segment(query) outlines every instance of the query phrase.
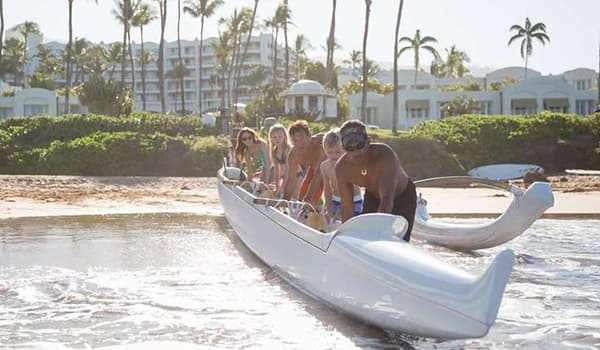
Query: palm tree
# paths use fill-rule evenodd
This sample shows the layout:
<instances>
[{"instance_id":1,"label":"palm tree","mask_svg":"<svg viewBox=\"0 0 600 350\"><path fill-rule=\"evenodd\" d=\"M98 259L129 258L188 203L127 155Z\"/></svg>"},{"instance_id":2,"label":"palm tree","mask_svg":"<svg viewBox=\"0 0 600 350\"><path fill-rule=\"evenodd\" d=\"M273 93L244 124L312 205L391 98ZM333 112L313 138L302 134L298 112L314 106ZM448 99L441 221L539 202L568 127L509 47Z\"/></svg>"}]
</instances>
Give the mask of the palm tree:
<instances>
[{"instance_id":1,"label":"palm tree","mask_svg":"<svg viewBox=\"0 0 600 350\"><path fill-rule=\"evenodd\" d=\"M297 34L295 41L295 52L296 80L300 80L303 69L304 63L306 60L306 49L310 48L310 44L307 38L302 34Z\"/></svg>"},{"instance_id":2,"label":"palm tree","mask_svg":"<svg viewBox=\"0 0 600 350\"><path fill-rule=\"evenodd\" d=\"M167 0L156 0L159 6L160 20L161 25L160 34L159 50L159 54L157 62L158 69L161 109L162 113L166 113L166 105L165 92L164 81L165 77L164 70L164 34L166 26L167 12Z\"/></svg>"},{"instance_id":3,"label":"palm tree","mask_svg":"<svg viewBox=\"0 0 600 350\"><path fill-rule=\"evenodd\" d=\"M276 32L280 28L285 29L290 22L291 14L286 4L280 4L276 10L274 19L276 23ZM285 77L286 81L286 88L289 80L289 77ZM286 60L286 65L289 64L289 56ZM274 57L274 62L276 62L277 56ZM275 49L275 53L276 51L278 49ZM287 46L287 42L285 45ZM277 39L276 42L277 45ZM287 48L286 51L287 53Z\"/></svg>"},{"instance_id":4,"label":"palm tree","mask_svg":"<svg viewBox=\"0 0 600 350\"><path fill-rule=\"evenodd\" d=\"M141 65L142 85L142 93L141 97L142 101L142 110L146 110L146 94L145 69L147 61L146 59L146 54L144 48L144 41L143 28L156 18L156 11L150 5L146 3L140 2L136 12L134 14L132 22L132 26L140 28L141 49L140 54L141 59L139 61Z\"/></svg>"},{"instance_id":5,"label":"palm tree","mask_svg":"<svg viewBox=\"0 0 600 350\"><path fill-rule=\"evenodd\" d=\"M106 71L108 67L108 57L107 50L103 47L99 45L95 45L87 49L86 56L84 66L84 71L89 75L95 75L102 76Z\"/></svg>"},{"instance_id":6,"label":"palm tree","mask_svg":"<svg viewBox=\"0 0 600 350\"><path fill-rule=\"evenodd\" d=\"M199 62L198 85L198 109L201 114L203 110L202 105L202 92L203 70L203 43L204 21L213 15L217 8L224 4L224 0L185 0L184 12L189 14L195 18L200 18L200 45ZM258 0L254 1L258 3Z\"/></svg>"},{"instance_id":7,"label":"palm tree","mask_svg":"<svg viewBox=\"0 0 600 350\"><path fill-rule=\"evenodd\" d=\"M332 73L333 67L333 63L334 59L333 59L335 47L335 32L336 22L335 22L337 2L336 0L332 0L332 12L331 17L329 34L327 38L327 46L326 69L326 77L327 85L331 86Z\"/></svg>"},{"instance_id":8,"label":"palm tree","mask_svg":"<svg viewBox=\"0 0 600 350\"><path fill-rule=\"evenodd\" d=\"M438 78L460 78L470 71L464 64L470 62L470 59L466 53L456 48L456 45L452 45L450 49L446 48L446 62L439 59L432 61L430 68L430 74L431 74Z\"/></svg>"},{"instance_id":9,"label":"palm tree","mask_svg":"<svg viewBox=\"0 0 600 350\"><path fill-rule=\"evenodd\" d=\"M414 83L416 86L417 80L417 74L420 67L420 51L423 50L430 52L434 57L434 59L440 59L440 56L437 50L429 44L433 43L437 43L437 41L434 37L428 36L421 37L420 31L421 30L417 29L413 38L408 37L404 37L400 38L399 42L407 42L408 45L400 49L397 54L399 56L403 53L410 50L414 50L415 77Z\"/></svg>"},{"instance_id":10,"label":"palm tree","mask_svg":"<svg viewBox=\"0 0 600 350\"><path fill-rule=\"evenodd\" d=\"M367 42L369 23L370 12L371 8L372 0L365 0L365 23L363 39L363 48L362 52L363 56L362 59L363 63L362 72L362 88L361 111L361 121L365 122L366 120L367 89L368 82L367 84L368 77L367 72L367 56L366 58L367 50Z\"/></svg>"},{"instance_id":11,"label":"palm tree","mask_svg":"<svg viewBox=\"0 0 600 350\"><path fill-rule=\"evenodd\" d=\"M240 60L239 53L241 49L241 36L248 30L247 26L251 15L251 10L248 8L243 8L238 12L237 8L231 17L227 18L219 18L219 24L226 25L227 28L225 37L230 40L231 54L231 59L229 63L227 78L227 102L230 107L232 104L232 88L231 84L233 83L234 91L237 87L231 76L237 68L237 65L240 64Z\"/></svg>"},{"instance_id":12,"label":"palm tree","mask_svg":"<svg viewBox=\"0 0 600 350\"><path fill-rule=\"evenodd\" d=\"M38 35L42 35L39 25L34 22L26 21L13 27L13 30L17 32L22 35L25 47L23 66L24 79L27 80L27 66L30 60L28 56L28 42L29 36L34 34Z\"/></svg>"},{"instance_id":13,"label":"palm tree","mask_svg":"<svg viewBox=\"0 0 600 350\"><path fill-rule=\"evenodd\" d=\"M126 63L126 55L129 55L132 84L131 91L135 92L135 74L133 64L133 59L131 47L131 41L130 28L131 28L134 15L137 11L139 4L139 0L120 0L116 3L117 9L112 9L112 13L117 20L123 25L123 42L121 62L121 84L124 85L126 73L125 67Z\"/></svg>"},{"instance_id":14,"label":"palm tree","mask_svg":"<svg viewBox=\"0 0 600 350\"><path fill-rule=\"evenodd\" d=\"M399 29L401 20L403 5L404 0L399 1L398 15L397 13L395 32L394 46L393 63L393 118L392 131L394 135L397 135L398 113L399 106L398 105L398 57Z\"/></svg>"},{"instance_id":15,"label":"palm tree","mask_svg":"<svg viewBox=\"0 0 600 350\"><path fill-rule=\"evenodd\" d=\"M282 23L283 25L284 36L285 54L285 86L287 87L289 84L289 56L288 33L288 24L289 22L287 20ZM288 6L288 0L284 0L283 2L283 6L287 15L288 19L291 18L291 11Z\"/></svg>"},{"instance_id":16,"label":"palm tree","mask_svg":"<svg viewBox=\"0 0 600 350\"><path fill-rule=\"evenodd\" d=\"M3 0L0 0L0 61L1 61L3 49L3 40L4 32L4 17Z\"/></svg>"},{"instance_id":17,"label":"palm tree","mask_svg":"<svg viewBox=\"0 0 600 350\"><path fill-rule=\"evenodd\" d=\"M118 42L117 42L110 44L107 51L108 61L111 68L109 74L109 80L112 80L117 66L119 63L122 50L122 43Z\"/></svg>"},{"instance_id":18,"label":"palm tree","mask_svg":"<svg viewBox=\"0 0 600 350\"><path fill-rule=\"evenodd\" d=\"M13 37L6 40L4 44L4 52L2 66L3 64L2 70L13 75L13 84L18 86L19 78L24 73L20 71L23 69L25 47L24 42L18 39Z\"/></svg>"},{"instance_id":19,"label":"palm tree","mask_svg":"<svg viewBox=\"0 0 600 350\"><path fill-rule=\"evenodd\" d=\"M70 105L69 100L71 85L71 59L72 55L71 50L73 43L73 37L72 18L72 14L73 0L67 0L68 4L68 26L69 38L67 46L66 60L66 75L65 98L65 114L68 114L70 111ZM99 0L94 0L97 5Z\"/></svg>"},{"instance_id":20,"label":"palm tree","mask_svg":"<svg viewBox=\"0 0 600 350\"><path fill-rule=\"evenodd\" d=\"M189 70L183 65L178 64L170 71L166 72L166 78L174 80L179 82L176 85L176 95L181 93L185 93L183 82L183 77L189 74ZM182 104L186 101L182 98L181 113L185 115L185 104ZM177 96L175 99L175 110L178 111L177 106Z\"/></svg>"},{"instance_id":21,"label":"palm tree","mask_svg":"<svg viewBox=\"0 0 600 350\"><path fill-rule=\"evenodd\" d=\"M217 72L217 79L214 79L214 81L220 83L221 87L220 97L221 97L220 109L223 111L225 107L225 74L229 65L229 61L231 60L231 48L229 43L230 41L227 32L223 33L219 32L219 35L217 40L210 42L210 45L214 53L215 64L215 68Z\"/></svg>"},{"instance_id":22,"label":"palm tree","mask_svg":"<svg viewBox=\"0 0 600 350\"><path fill-rule=\"evenodd\" d=\"M240 31L239 35L240 41L243 34L246 34L246 41L244 45L244 48L236 66L234 74L234 85L233 104L236 105L238 101L238 92L239 94L238 86L241 80L241 70L245 60L252 36L252 34L255 24L257 8L259 0L254 0L254 6L251 13L248 9L242 9L241 14L241 21L239 31ZM238 44L241 45L241 42Z\"/></svg>"},{"instance_id":23,"label":"palm tree","mask_svg":"<svg viewBox=\"0 0 600 350\"><path fill-rule=\"evenodd\" d=\"M344 60L343 63L351 66L352 70L352 75L355 76L356 72L356 67L362 63L362 52L359 50L355 50L353 49L350 53L349 55L349 59Z\"/></svg>"},{"instance_id":24,"label":"palm tree","mask_svg":"<svg viewBox=\"0 0 600 350\"><path fill-rule=\"evenodd\" d=\"M544 23L540 22L532 25L529 18L527 16L526 18L524 27L518 25L514 25L510 27L509 31L516 31L517 33L509 39L508 46L510 46L512 42L522 38L520 51L521 53L521 57L525 59L525 79L527 79L527 73L528 57L532 54L533 48L533 39L536 39L544 45L548 42L551 42L546 32L546 27Z\"/></svg>"},{"instance_id":25,"label":"palm tree","mask_svg":"<svg viewBox=\"0 0 600 350\"><path fill-rule=\"evenodd\" d=\"M182 57L180 30L181 10L181 0L177 0L177 34L178 56L178 62L179 66L177 70L178 73L188 72L184 64ZM182 116L186 114L185 94L185 90L184 79L186 74L177 74L180 81L181 93Z\"/></svg>"},{"instance_id":26,"label":"palm tree","mask_svg":"<svg viewBox=\"0 0 600 350\"><path fill-rule=\"evenodd\" d=\"M75 40L74 46L72 51L74 56L72 57L74 66L75 74L75 84L78 84L79 82L83 82L85 77L84 72L84 66L87 54L87 51L91 43L84 38L80 38Z\"/></svg>"}]
</instances>

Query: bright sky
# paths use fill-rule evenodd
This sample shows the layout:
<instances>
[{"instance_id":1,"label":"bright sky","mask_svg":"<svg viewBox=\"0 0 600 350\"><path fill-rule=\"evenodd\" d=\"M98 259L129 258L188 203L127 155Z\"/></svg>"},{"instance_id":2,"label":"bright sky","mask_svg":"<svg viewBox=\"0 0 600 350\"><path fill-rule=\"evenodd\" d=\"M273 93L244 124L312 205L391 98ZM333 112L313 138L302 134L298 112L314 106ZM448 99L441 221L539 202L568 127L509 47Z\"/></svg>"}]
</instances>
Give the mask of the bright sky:
<instances>
[{"instance_id":1,"label":"bright sky","mask_svg":"<svg viewBox=\"0 0 600 350\"><path fill-rule=\"evenodd\" d=\"M594 0L405 0L400 36L413 36L417 28L424 35L429 35L438 39L438 51L443 54L445 49L454 44L469 55L474 66L493 68L523 65L518 44L508 47L509 27L514 24L524 25L526 16L533 22L542 22L546 24L551 43L545 47L536 42L528 66L545 74L558 74L577 67L585 67L598 70L598 47L600 40L600 0ZM68 17L67 0L5 0L4 5L5 29L26 21L34 21L40 25L46 41L54 40L66 42L68 37ZM110 42L122 40L121 26L114 20L111 10L115 8L115 0L99 0L97 6L93 0L75 0L74 5L74 36L83 37L94 42ZM292 46L295 34L300 32L307 36L314 47L308 54L312 57L325 57L325 51L321 48L328 33L332 5L330 0L289 0L293 24L289 41ZM369 33L368 56L377 61L391 62L398 0L373 0ZM337 0L336 38L343 48L336 53L336 59L345 59L351 49L361 50L364 24L364 0ZM226 4L205 24L205 37L217 36L217 18L231 16L235 7L252 6L254 0L225 0ZM192 39L199 36L199 20L182 13L182 39ZM167 41L176 40L177 0L169 0L166 36ZM261 19L272 16L276 7L283 0L259 0L258 15ZM158 41L160 25L157 19L145 29L145 38L149 41ZM413 53L407 53L400 58L400 65L409 66L413 64ZM423 53L422 61L427 67L432 58ZM132 33L133 40L139 43L139 29Z\"/></svg>"}]
</instances>

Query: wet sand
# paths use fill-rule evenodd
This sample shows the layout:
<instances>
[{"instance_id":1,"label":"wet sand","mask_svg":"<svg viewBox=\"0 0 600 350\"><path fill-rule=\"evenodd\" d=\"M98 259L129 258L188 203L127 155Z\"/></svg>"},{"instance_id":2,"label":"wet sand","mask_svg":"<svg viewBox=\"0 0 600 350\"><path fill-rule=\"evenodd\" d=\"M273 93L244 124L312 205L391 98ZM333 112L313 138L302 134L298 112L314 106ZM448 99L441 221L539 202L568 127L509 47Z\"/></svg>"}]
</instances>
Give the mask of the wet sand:
<instances>
[{"instance_id":1,"label":"wet sand","mask_svg":"<svg viewBox=\"0 0 600 350\"><path fill-rule=\"evenodd\" d=\"M0 175L0 219L5 218L43 216L118 214L172 212L219 215L223 213L218 197L215 178L171 177L102 177L15 175ZM503 212L513 198L510 194L492 190L476 188L472 189L419 188L418 192L422 193L429 202L428 209L432 215L449 216L491 216ZM600 217L600 176L569 176L550 176L555 199L555 206L546 212L546 217Z\"/></svg>"}]
</instances>

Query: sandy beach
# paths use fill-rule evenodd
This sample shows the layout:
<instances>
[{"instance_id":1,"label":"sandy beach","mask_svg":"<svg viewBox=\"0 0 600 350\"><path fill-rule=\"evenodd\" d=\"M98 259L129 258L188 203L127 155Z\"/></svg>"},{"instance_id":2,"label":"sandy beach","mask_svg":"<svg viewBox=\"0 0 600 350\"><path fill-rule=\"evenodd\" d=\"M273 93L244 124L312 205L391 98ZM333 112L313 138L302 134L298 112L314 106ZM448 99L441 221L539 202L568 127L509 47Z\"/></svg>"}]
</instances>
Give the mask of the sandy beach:
<instances>
[{"instance_id":1,"label":"sandy beach","mask_svg":"<svg viewBox=\"0 0 600 350\"><path fill-rule=\"evenodd\" d=\"M223 213L218 197L215 178L171 177L98 177L64 176L0 175L0 219L22 217L74 215L88 215L173 212L218 215ZM448 216L491 216L503 212L510 202L512 195L488 189L475 188L471 189L422 188L417 190L429 201L429 210L433 215ZM572 176L561 175L550 177L556 204L546 212L545 216L566 218L575 217L600 217L600 176Z\"/></svg>"}]
</instances>

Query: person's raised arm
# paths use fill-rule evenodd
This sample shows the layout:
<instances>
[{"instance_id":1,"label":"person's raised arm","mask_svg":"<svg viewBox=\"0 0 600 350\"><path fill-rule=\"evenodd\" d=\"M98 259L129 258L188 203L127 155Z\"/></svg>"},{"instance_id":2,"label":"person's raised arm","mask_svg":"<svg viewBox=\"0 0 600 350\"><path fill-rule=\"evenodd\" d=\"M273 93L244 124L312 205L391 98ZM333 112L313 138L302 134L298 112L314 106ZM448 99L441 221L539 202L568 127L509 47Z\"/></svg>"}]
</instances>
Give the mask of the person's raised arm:
<instances>
[{"instance_id":1,"label":"person's raised arm","mask_svg":"<svg viewBox=\"0 0 600 350\"><path fill-rule=\"evenodd\" d=\"M354 188L353 184L345 177L345 173L343 167L339 160L335 167L335 174L341 199L341 217L342 223L354 216L354 202L353 204Z\"/></svg>"},{"instance_id":2,"label":"person's raised arm","mask_svg":"<svg viewBox=\"0 0 600 350\"><path fill-rule=\"evenodd\" d=\"M262 171L262 181L269 184L270 178L272 165L271 161L269 148L267 143L263 141L260 145L262 154L263 154L265 163L263 168Z\"/></svg>"},{"instance_id":3,"label":"person's raised arm","mask_svg":"<svg viewBox=\"0 0 600 350\"><path fill-rule=\"evenodd\" d=\"M288 155L288 165L286 173L287 174L286 179L284 190L284 194L283 198L287 200L291 199L291 197L295 189L296 185L296 174L292 172L296 171L300 165L297 159L295 150L293 148Z\"/></svg>"}]
</instances>

